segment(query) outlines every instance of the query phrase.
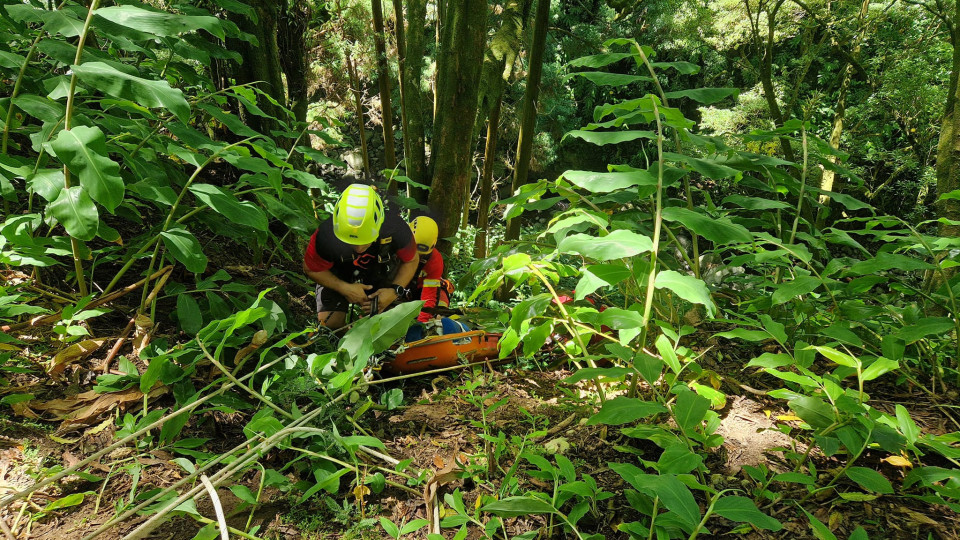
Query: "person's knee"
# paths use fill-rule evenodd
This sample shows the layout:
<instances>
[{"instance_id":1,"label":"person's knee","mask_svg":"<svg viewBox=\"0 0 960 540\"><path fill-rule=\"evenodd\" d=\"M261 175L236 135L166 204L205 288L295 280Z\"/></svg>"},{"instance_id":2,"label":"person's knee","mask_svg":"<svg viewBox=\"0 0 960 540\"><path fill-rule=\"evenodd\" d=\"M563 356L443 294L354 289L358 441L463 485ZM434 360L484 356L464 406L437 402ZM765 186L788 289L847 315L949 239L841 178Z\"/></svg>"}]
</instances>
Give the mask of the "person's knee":
<instances>
[{"instance_id":1,"label":"person's knee","mask_svg":"<svg viewBox=\"0 0 960 540\"><path fill-rule=\"evenodd\" d=\"M332 329L337 329L344 326L346 314L345 312L318 312L318 318L319 324L324 327Z\"/></svg>"}]
</instances>

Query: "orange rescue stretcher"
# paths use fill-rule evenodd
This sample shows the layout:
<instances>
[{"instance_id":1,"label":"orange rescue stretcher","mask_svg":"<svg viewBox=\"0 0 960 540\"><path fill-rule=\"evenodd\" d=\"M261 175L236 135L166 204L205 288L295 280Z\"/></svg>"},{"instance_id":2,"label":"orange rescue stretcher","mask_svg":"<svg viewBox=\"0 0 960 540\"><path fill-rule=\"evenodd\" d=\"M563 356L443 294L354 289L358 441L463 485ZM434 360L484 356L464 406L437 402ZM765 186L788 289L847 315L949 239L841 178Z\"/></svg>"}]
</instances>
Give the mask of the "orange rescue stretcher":
<instances>
[{"instance_id":1,"label":"orange rescue stretcher","mask_svg":"<svg viewBox=\"0 0 960 540\"><path fill-rule=\"evenodd\" d=\"M384 372L394 374L405 374L455 366L461 363L472 364L498 357L499 351L498 342L501 335L478 330L427 337L420 340L407 343L400 347L392 360L385 362L382 367Z\"/></svg>"}]
</instances>

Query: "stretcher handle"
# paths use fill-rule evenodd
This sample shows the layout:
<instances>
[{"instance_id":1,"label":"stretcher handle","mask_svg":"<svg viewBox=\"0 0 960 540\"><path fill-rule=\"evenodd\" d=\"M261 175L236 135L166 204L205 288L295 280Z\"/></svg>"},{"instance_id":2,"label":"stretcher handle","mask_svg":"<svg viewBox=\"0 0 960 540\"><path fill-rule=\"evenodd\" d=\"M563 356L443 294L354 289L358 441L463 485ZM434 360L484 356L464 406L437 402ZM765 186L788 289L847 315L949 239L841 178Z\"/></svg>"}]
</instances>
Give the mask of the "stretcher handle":
<instances>
[{"instance_id":1,"label":"stretcher handle","mask_svg":"<svg viewBox=\"0 0 960 540\"><path fill-rule=\"evenodd\" d=\"M482 330L476 330L468 332L438 336L433 336L409 343L403 345L407 349L417 347L428 344L443 342L486 335L486 332Z\"/></svg>"}]
</instances>

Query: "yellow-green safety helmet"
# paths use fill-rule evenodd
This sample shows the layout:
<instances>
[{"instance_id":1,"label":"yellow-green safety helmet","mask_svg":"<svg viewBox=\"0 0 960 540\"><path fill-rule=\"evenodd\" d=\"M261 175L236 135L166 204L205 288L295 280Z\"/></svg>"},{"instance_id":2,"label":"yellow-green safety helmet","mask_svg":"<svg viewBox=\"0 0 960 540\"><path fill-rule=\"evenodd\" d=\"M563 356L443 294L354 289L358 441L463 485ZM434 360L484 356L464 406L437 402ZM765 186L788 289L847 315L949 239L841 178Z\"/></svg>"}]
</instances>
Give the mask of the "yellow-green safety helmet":
<instances>
[{"instance_id":1,"label":"yellow-green safety helmet","mask_svg":"<svg viewBox=\"0 0 960 540\"><path fill-rule=\"evenodd\" d=\"M435 247L438 237L438 225L432 218L425 216L420 216L413 220L410 225L417 245L417 250L420 255L427 255L431 253Z\"/></svg>"},{"instance_id":2,"label":"yellow-green safety helmet","mask_svg":"<svg viewBox=\"0 0 960 540\"><path fill-rule=\"evenodd\" d=\"M384 220L384 206L381 199L372 186L361 184L350 184L343 193L335 205L333 216L333 227L335 236L343 242L353 245L361 245L371 243L377 239Z\"/></svg>"}]
</instances>

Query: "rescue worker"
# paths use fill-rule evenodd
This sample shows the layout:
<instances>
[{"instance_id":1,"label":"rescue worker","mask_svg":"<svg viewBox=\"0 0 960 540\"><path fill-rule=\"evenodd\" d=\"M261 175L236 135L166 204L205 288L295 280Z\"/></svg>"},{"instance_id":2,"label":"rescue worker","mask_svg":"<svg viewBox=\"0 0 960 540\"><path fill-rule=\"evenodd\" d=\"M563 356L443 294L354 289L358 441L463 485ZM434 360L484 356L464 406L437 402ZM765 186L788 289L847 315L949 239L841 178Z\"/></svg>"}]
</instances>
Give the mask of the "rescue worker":
<instances>
[{"instance_id":1,"label":"rescue worker","mask_svg":"<svg viewBox=\"0 0 960 540\"><path fill-rule=\"evenodd\" d=\"M403 298L418 268L419 258L411 229L399 214L385 210L382 200L373 187L362 184L350 184L336 203L332 216L321 223L309 241L304 257L303 268L306 275L317 284L316 295L318 318L321 325L334 329L343 327L350 304L359 304L367 314L371 311L373 299L377 298L378 312L385 310L399 298Z\"/></svg>"},{"instance_id":2,"label":"rescue worker","mask_svg":"<svg viewBox=\"0 0 960 540\"><path fill-rule=\"evenodd\" d=\"M425 216L419 216L410 223L410 228L413 234L419 257L419 262L415 275L415 283L411 290L411 300L424 300L423 310L417 320L422 323L430 320L432 316L429 310L438 307L449 307L450 297L453 290L451 281L443 279L444 263L442 256L439 251L435 249L438 238L438 225L432 218Z\"/></svg>"}]
</instances>

